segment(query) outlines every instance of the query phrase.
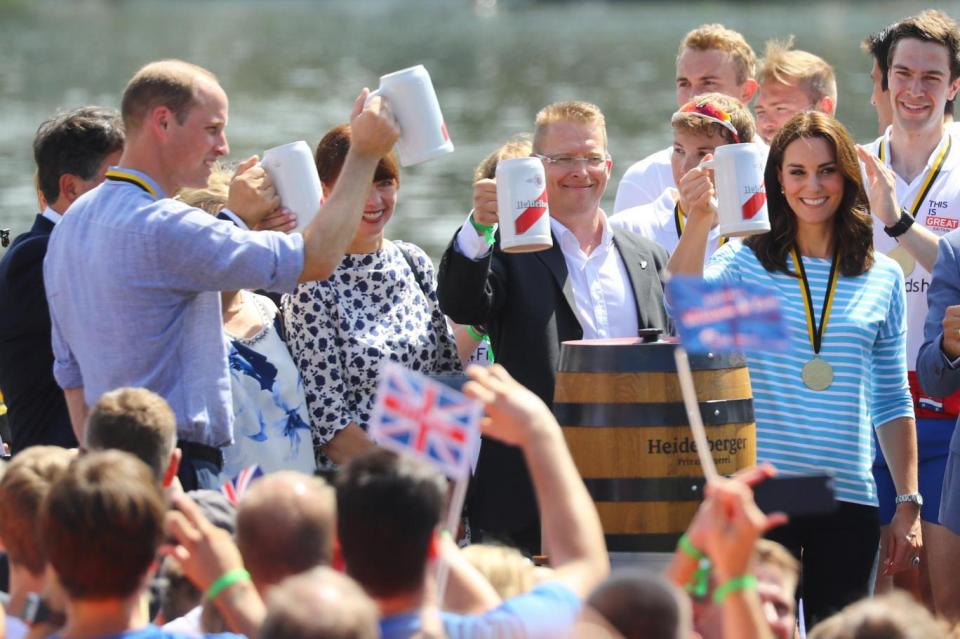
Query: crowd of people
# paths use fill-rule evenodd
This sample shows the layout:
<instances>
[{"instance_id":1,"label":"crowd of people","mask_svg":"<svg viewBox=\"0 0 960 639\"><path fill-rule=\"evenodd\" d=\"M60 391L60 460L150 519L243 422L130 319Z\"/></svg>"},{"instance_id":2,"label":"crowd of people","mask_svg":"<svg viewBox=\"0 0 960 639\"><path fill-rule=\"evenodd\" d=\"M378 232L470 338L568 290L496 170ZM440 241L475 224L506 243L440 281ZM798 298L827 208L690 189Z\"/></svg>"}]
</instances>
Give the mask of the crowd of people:
<instances>
[{"instance_id":1,"label":"crowd of people","mask_svg":"<svg viewBox=\"0 0 960 639\"><path fill-rule=\"evenodd\" d=\"M960 197L952 106L960 85L960 27L943 12L927 10L864 38L880 137L858 146L837 117L837 81L829 62L794 47L793 37L767 42L761 60L739 32L711 23L684 35L676 59L677 111L670 116L671 145L629 165L618 186L611 216L599 206L613 170L603 111L590 101L562 101L539 110L530 135L518 133L481 161L472 177L472 208L452 236L437 268L417 245L384 237L398 202L400 167L392 152L401 133L385 98L361 91L346 122L327 130L314 149L323 207L300 231L256 156L227 163L228 97L213 72L180 59L150 62L132 76L116 109L88 106L58 113L40 125L33 143L40 214L0 258L0 388L8 408L11 460L0 465L0 538L9 568L0 637L126 638L220 636L324 638L489 637L763 638L960 637L960 472ZM701 503L663 573L611 569L600 516L551 409L562 341L635 337L643 329L672 330L668 274L750 284L777 296L789 329L785 348L747 354L756 423L758 465L707 483ZM434 467L380 447L368 434L380 368L387 360L438 378L466 374L462 392L484 404L483 435L459 531L444 530L450 486ZM771 231L744 239L719 234L713 170L704 165L719 146L753 144L767 156L764 178ZM519 156L543 161L553 247L533 254L499 250L496 164ZM838 503L832 512L791 517L758 509L752 488L776 475L830 474ZM265 475L229 485L256 463Z\"/></svg>"}]
</instances>

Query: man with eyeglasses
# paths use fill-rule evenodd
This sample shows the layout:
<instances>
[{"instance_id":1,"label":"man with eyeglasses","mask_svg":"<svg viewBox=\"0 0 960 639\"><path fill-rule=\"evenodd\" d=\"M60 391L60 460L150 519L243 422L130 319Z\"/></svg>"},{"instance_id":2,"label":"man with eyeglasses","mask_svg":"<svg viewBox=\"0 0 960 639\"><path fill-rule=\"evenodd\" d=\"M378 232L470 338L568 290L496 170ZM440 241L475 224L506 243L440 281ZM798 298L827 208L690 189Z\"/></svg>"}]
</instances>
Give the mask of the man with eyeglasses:
<instances>
[{"instance_id":1,"label":"man with eyeglasses","mask_svg":"<svg viewBox=\"0 0 960 639\"><path fill-rule=\"evenodd\" d=\"M459 324L486 325L497 360L519 381L551 406L561 341L588 338L636 337L639 328L667 328L661 277L668 256L663 249L631 232L612 229L599 204L611 172L603 113L595 105L582 102L560 102L549 105L537 115L532 155L543 160L554 247L537 253L503 253L490 230L498 222L495 181L479 180L474 187L474 209L443 255L438 276L438 294L442 310ZM540 551L539 521L531 484L519 449L494 441L484 441L469 503L473 539L505 541L533 554Z\"/></svg>"}]
</instances>

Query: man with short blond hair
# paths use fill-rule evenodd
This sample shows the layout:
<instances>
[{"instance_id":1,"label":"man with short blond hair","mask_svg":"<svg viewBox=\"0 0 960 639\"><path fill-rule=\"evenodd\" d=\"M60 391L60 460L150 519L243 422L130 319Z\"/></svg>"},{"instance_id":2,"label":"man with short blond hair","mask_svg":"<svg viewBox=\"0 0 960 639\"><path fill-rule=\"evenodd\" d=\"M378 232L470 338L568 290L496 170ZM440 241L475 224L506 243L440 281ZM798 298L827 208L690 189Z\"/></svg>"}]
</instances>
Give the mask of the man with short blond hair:
<instances>
[{"instance_id":1,"label":"man with short blond hair","mask_svg":"<svg viewBox=\"0 0 960 639\"><path fill-rule=\"evenodd\" d=\"M479 179L474 186L474 209L443 255L438 276L438 296L442 310L457 323L486 326L499 362L525 386L551 405L561 342L577 338L635 337L639 328L667 328L660 274L666 263L666 251L633 233L612 229L600 204L612 167L603 115L598 106L577 100L548 104L537 116L532 155L543 162L553 247L537 253L504 253L493 239L493 228L498 222L496 181ZM476 539L507 541L533 555L540 551L540 531L532 486L519 448L491 440L483 443L470 499L471 526Z\"/></svg>"},{"instance_id":2,"label":"man with short blond hair","mask_svg":"<svg viewBox=\"0 0 960 639\"><path fill-rule=\"evenodd\" d=\"M54 376L65 394L74 429L82 442L86 409L106 392L122 386L146 387L167 399L176 417L179 446L183 453L179 476L185 489L216 488L223 465L222 449L233 442L233 414L219 291L249 289L292 291L299 282L327 278L336 267L357 230L374 169L399 136L381 97L364 104L369 93L365 89L355 102L351 120L354 139L336 186L324 206L324 214L315 216L301 234L246 230L170 198L183 187L204 187L216 161L229 152L226 134L229 99L211 72L181 60L162 60L145 65L127 84L122 102L128 142L117 166L108 171L105 183L74 203L70 214L52 234L44 271L53 330ZM240 164L230 186L227 208L254 227L277 209L280 200L263 168L253 156Z\"/></svg>"},{"instance_id":3,"label":"man with short blond hair","mask_svg":"<svg viewBox=\"0 0 960 639\"><path fill-rule=\"evenodd\" d=\"M41 541L40 506L50 487L65 470L75 455L73 451L54 446L33 446L17 455L4 470L0 482L0 538L10 564L10 599L7 605L7 631L11 637L23 636L26 631L23 621L15 617L23 611L28 594L44 592L46 582L47 554Z\"/></svg>"},{"instance_id":4,"label":"man with short blond hair","mask_svg":"<svg viewBox=\"0 0 960 639\"><path fill-rule=\"evenodd\" d=\"M756 55L741 34L719 24L706 24L688 32L681 41L676 62L676 92L677 106L681 107L698 95L713 92L727 94L747 106L757 90L756 73ZM653 202L669 188L675 188L671 166L672 145L630 166L624 174L618 186L613 213L636 206Z\"/></svg>"},{"instance_id":5,"label":"man with short blond hair","mask_svg":"<svg viewBox=\"0 0 960 639\"><path fill-rule=\"evenodd\" d=\"M755 110L759 134L768 145L778 130L793 116L804 111L818 111L831 115L835 114L837 103L837 87L833 68L822 58L806 51L793 49L793 36L784 41L772 40L767 42L763 58L760 63L757 78L759 89Z\"/></svg>"}]
</instances>

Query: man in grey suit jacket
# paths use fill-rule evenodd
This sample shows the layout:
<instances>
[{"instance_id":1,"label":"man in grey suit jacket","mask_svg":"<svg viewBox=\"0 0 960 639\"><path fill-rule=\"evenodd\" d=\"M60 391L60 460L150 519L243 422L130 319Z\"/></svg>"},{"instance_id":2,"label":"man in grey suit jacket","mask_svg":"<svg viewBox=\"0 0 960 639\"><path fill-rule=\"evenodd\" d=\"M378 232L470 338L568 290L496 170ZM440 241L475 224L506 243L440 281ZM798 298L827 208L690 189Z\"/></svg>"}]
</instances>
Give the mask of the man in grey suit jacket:
<instances>
[{"instance_id":1,"label":"man in grey suit jacket","mask_svg":"<svg viewBox=\"0 0 960 639\"><path fill-rule=\"evenodd\" d=\"M599 204L611 172L603 113L594 105L582 102L559 102L545 107L537 116L532 154L543 159L554 247L538 253L503 253L493 240L492 227L497 223L496 186L493 180L479 180L474 191L475 208L442 257L438 278L438 294L442 310L458 323L486 326L497 362L551 406L561 341L585 338L635 337L639 328L667 328L661 277L668 256L663 249L632 233L612 230ZM536 503L520 450L497 442L484 440L469 502L471 524L476 537L497 539L514 544L531 553L539 552L539 526Z\"/></svg>"}]
</instances>

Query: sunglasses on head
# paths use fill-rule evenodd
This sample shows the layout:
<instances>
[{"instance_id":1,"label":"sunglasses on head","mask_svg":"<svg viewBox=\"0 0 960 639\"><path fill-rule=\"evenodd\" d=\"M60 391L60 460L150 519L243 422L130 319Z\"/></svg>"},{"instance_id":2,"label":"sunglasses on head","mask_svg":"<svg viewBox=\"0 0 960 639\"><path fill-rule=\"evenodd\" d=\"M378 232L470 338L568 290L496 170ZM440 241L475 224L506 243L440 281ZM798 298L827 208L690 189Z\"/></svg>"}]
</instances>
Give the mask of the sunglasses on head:
<instances>
[{"instance_id":1,"label":"sunglasses on head","mask_svg":"<svg viewBox=\"0 0 960 639\"><path fill-rule=\"evenodd\" d=\"M731 117L728 113L710 102L694 100L685 104L673 115L672 120L682 115L689 114L693 114L720 125L729 131L732 135L733 143L739 143L740 141L738 132L731 122Z\"/></svg>"}]
</instances>

